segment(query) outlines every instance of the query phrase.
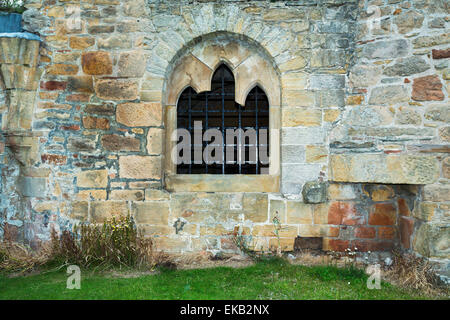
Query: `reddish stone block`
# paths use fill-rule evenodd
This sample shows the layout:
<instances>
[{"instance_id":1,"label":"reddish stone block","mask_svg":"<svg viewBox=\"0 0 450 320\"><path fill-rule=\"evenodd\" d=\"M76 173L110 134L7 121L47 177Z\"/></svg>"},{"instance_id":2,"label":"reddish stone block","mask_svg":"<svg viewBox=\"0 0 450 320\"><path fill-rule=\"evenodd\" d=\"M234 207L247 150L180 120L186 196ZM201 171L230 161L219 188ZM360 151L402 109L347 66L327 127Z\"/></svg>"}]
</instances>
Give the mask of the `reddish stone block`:
<instances>
[{"instance_id":1,"label":"reddish stone block","mask_svg":"<svg viewBox=\"0 0 450 320\"><path fill-rule=\"evenodd\" d=\"M60 129L63 130L76 131L80 130L80 126L78 125L69 125L65 126L61 126Z\"/></svg>"},{"instance_id":2,"label":"reddish stone block","mask_svg":"<svg viewBox=\"0 0 450 320\"><path fill-rule=\"evenodd\" d=\"M403 198L399 198L397 201L398 207L398 211L400 215L405 216L410 216L411 213L408 205L406 201L407 200Z\"/></svg>"},{"instance_id":3,"label":"reddish stone block","mask_svg":"<svg viewBox=\"0 0 450 320\"><path fill-rule=\"evenodd\" d=\"M112 72L112 63L109 52L99 51L94 52L87 52L82 54L82 68L84 73L90 75L110 75Z\"/></svg>"},{"instance_id":4,"label":"reddish stone block","mask_svg":"<svg viewBox=\"0 0 450 320\"><path fill-rule=\"evenodd\" d=\"M410 248L411 242L411 236L414 230L414 220L409 218L402 217L401 216L399 225L400 235L400 241L403 248L408 249Z\"/></svg>"},{"instance_id":5,"label":"reddish stone block","mask_svg":"<svg viewBox=\"0 0 450 320\"><path fill-rule=\"evenodd\" d=\"M109 129L110 125L110 123L108 119L104 118L98 118L89 116L85 116L84 118L83 116L83 126L87 129L98 129L105 130Z\"/></svg>"},{"instance_id":6,"label":"reddish stone block","mask_svg":"<svg viewBox=\"0 0 450 320\"><path fill-rule=\"evenodd\" d=\"M43 163L47 163L55 165L62 165L66 164L67 160L67 156L54 154L42 154L41 156L41 160Z\"/></svg>"},{"instance_id":7,"label":"reddish stone block","mask_svg":"<svg viewBox=\"0 0 450 320\"><path fill-rule=\"evenodd\" d=\"M450 56L450 48L446 48L448 49L443 49L441 50L437 49L433 49L432 51L432 55L433 59L442 59L449 58Z\"/></svg>"},{"instance_id":8,"label":"reddish stone block","mask_svg":"<svg viewBox=\"0 0 450 320\"><path fill-rule=\"evenodd\" d=\"M328 250L339 252L343 252L348 248L350 247L350 241L348 240L332 239L328 239L328 246L327 244Z\"/></svg>"},{"instance_id":9,"label":"reddish stone block","mask_svg":"<svg viewBox=\"0 0 450 320\"><path fill-rule=\"evenodd\" d=\"M358 238L375 238L376 234L376 232L375 228L371 227L359 227L355 229L355 237Z\"/></svg>"},{"instance_id":10,"label":"reddish stone block","mask_svg":"<svg viewBox=\"0 0 450 320\"><path fill-rule=\"evenodd\" d=\"M65 90L67 85L67 82L63 81L41 81L40 84L40 88L43 90L52 91L61 90Z\"/></svg>"},{"instance_id":11,"label":"reddish stone block","mask_svg":"<svg viewBox=\"0 0 450 320\"><path fill-rule=\"evenodd\" d=\"M377 203L372 207L372 211L369 216L369 225L394 225L396 224L396 220L397 212L395 207L393 204L385 203Z\"/></svg>"},{"instance_id":12,"label":"reddish stone block","mask_svg":"<svg viewBox=\"0 0 450 320\"><path fill-rule=\"evenodd\" d=\"M329 208L328 215L328 223L336 225L360 225L365 223L365 219L357 210L354 203L350 202L343 202L339 201L331 204Z\"/></svg>"},{"instance_id":13,"label":"reddish stone block","mask_svg":"<svg viewBox=\"0 0 450 320\"><path fill-rule=\"evenodd\" d=\"M442 91L442 83L437 75L429 75L431 76L426 76L414 79L413 84L412 99L419 101L441 101L445 99L444 95Z\"/></svg>"},{"instance_id":14,"label":"reddish stone block","mask_svg":"<svg viewBox=\"0 0 450 320\"><path fill-rule=\"evenodd\" d=\"M381 251L389 251L393 249L395 244L391 241L366 240L356 240L352 242L352 250L359 252L366 252L370 251L372 252Z\"/></svg>"},{"instance_id":15,"label":"reddish stone block","mask_svg":"<svg viewBox=\"0 0 450 320\"><path fill-rule=\"evenodd\" d=\"M378 238L381 239L395 239L396 231L397 230L393 227L379 227L378 230Z\"/></svg>"}]
</instances>

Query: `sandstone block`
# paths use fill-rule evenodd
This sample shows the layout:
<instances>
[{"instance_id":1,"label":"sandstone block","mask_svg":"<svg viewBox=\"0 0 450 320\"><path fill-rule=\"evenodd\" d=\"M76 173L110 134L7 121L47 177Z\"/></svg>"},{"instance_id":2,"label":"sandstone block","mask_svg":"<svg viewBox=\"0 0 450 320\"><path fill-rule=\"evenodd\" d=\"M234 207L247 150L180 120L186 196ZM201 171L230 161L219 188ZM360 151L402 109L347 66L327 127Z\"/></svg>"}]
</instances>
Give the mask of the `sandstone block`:
<instances>
[{"instance_id":1,"label":"sandstone block","mask_svg":"<svg viewBox=\"0 0 450 320\"><path fill-rule=\"evenodd\" d=\"M95 223L103 223L113 218L113 217L117 218L124 217L130 214L128 205L126 201L93 201L90 205L90 222Z\"/></svg>"},{"instance_id":2,"label":"sandstone block","mask_svg":"<svg viewBox=\"0 0 450 320\"><path fill-rule=\"evenodd\" d=\"M119 174L121 178L136 179L161 179L161 157L151 156L137 156L133 155L131 156L123 156L119 157Z\"/></svg>"},{"instance_id":3,"label":"sandstone block","mask_svg":"<svg viewBox=\"0 0 450 320\"><path fill-rule=\"evenodd\" d=\"M168 225L169 209L169 205L167 202L156 201L152 202L132 203L132 209L137 222L138 223L142 223L154 225Z\"/></svg>"},{"instance_id":4,"label":"sandstone block","mask_svg":"<svg viewBox=\"0 0 450 320\"><path fill-rule=\"evenodd\" d=\"M109 129L110 125L109 119L105 118L98 118L96 117L87 116L83 117L83 126L87 129L98 129L105 130Z\"/></svg>"},{"instance_id":5,"label":"sandstone block","mask_svg":"<svg viewBox=\"0 0 450 320\"><path fill-rule=\"evenodd\" d=\"M128 137L115 134L108 135L102 135L101 142L104 149L110 151L140 151L140 140L136 138L132 137Z\"/></svg>"},{"instance_id":6,"label":"sandstone block","mask_svg":"<svg viewBox=\"0 0 450 320\"><path fill-rule=\"evenodd\" d=\"M384 105L385 104L391 105L396 103L409 101L409 97L407 87L400 85L393 85L391 86L381 87L377 87L373 89L371 95L369 99L369 104L377 105L378 104Z\"/></svg>"},{"instance_id":7,"label":"sandstone block","mask_svg":"<svg viewBox=\"0 0 450 320\"><path fill-rule=\"evenodd\" d=\"M435 182L439 175L439 165L436 158L428 156L397 155L369 154L361 155L332 155L330 161L330 180L342 182L360 182L383 183L406 184L429 184Z\"/></svg>"},{"instance_id":8,"label":"sandstone block","mask_svg":"<svg viewBox=\"0 0 450 320\"><path fill-rule=\"evenodd\" d=\"M132 80L116 79L101 79L96 81L95 87L95 91L97 95L100 99L111 100L133 100L137 99L138 95L138 85L137 81Z\"/></svg>"},{"instance_id":9,"label":"sandstone block","mask_svg":"<svg viewBox=\"0 0 450 320\"><path fill-rule=\"evenodd\" d=\"M118 76L123 77L142 77L145 71L145 63L146 65L145 57L142 51L133 51L129 52L125 52L120 54L118 65L119 69L118 70Z\"/></svg>"},{"instance_id":10,"label":"sandstone block","mask_svg":"<svg viewBox=\"0 0 450 320\"><path fill-rule=\"evenodd\" d=\"M144 191L140 190L111 190L109 197L110 200L121 200L136 201L140 201L144 200Z\"/></svg>"},{"instance_id":11,"label":"sandstone block","mask_svg":"<svg viewBox=\"0 0 450 320\"><path fill-rule=\"evenodd\" d=\"M282 113L282 127L311 126L320 126L322 122L322 112L321 110L305 108L283 108Z\"/></svg>"},{"instance_id":12,"label":"sandstone block","mask_svg":"<svg viewBox=\"0 0 450 320\"><path fill-rule=\"evenodd\" d=\"M287 224L312 224L313 218L313 209L312 205L297 201L287 201Z\"/></svg>"},{"instance_id":13,"label":"sandstone block","mask_svg":"<svg viewBox=\"0 0 450 320\"><path fill-rule=\"evenodd\" d=\"M162 154L163 150L164 138L164 129L154 128L150 128L147 135L147 150L148 154Z\"/></svg>"},{"instance_id":14,"label":"sandstone block","mask_svg":"<svg viewBox=\"0 0 450 320\"><path fill-rule=\"evenodd\" d=\"M431 100L440 101L445 99L444 95L442 91L442 83L437 75L431 75L414 79L413 84L412 99L419 101L433 101Z\"/></svg>"},{"instance_id":15,"label":"sandstone block","mask_svg":"<svg viewBox=\"0 0 450 320\"><path fill-rule=\"evenodd\" d=\"M108 174L107 170L90 170L86 171L82 171L78 173L77 178L77 185L78 187L87 188L105 188L107 187L108 179Z\"/></svg>"},{"instance_id":16,"label":"sandstone block","mask_svg":"<svg viewBox=\"0 0 450 320\"><path fill-rule=\"evenodd\" d=\"M158 103L124 103L118 105L116 111L116 120L120 123L130 127L151 126L160 126L162 122L162 106Z\"/></svg>"},{"instance_id":17,"label":"sandstone block","mask_svg":"<svg viewBox=\"0 0 450 320\"><path fill-rule=\"evenodd\" d=\"M86 52L82 54L82 60L81 60L83 72L90 75L110 75L112 72L112 61L109 53L102 51L97 51L93 52Z\"/></svg>"}]
</instances>

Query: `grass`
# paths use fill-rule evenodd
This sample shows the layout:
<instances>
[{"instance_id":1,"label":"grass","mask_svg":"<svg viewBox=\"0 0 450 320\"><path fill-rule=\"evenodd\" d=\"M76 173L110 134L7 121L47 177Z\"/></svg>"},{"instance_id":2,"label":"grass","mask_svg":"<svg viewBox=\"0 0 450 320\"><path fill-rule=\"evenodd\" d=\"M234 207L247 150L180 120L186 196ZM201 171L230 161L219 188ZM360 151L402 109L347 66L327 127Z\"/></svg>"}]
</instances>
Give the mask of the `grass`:
<instances>
[{"instance_id":1,"label":"grass","mask_svg":"<svg viewBox=\"0 0 450 320\"><path fill-rule=\"evenodd\" d=\"M24 277L16 277L12 278L5 275L0 275L0 299L89 299L170 299L215 300L230 299L234 300L257 299L425 299L431 298L417 292L407 291L383 282L380 290L369 290L366 286L367 277L362 270L351 268L339 268L328 266L309 267L290 264L281 260L270 260L257 263L249 267L241 268L222 267L205 269L181 270L173 270L163 269L160 273L132 278L113 277L107 274L101 274L90 271L82 271L81 290L66 290L66 282L67 276L65 271L50 272Z\"/></svg>"}]
</instances>

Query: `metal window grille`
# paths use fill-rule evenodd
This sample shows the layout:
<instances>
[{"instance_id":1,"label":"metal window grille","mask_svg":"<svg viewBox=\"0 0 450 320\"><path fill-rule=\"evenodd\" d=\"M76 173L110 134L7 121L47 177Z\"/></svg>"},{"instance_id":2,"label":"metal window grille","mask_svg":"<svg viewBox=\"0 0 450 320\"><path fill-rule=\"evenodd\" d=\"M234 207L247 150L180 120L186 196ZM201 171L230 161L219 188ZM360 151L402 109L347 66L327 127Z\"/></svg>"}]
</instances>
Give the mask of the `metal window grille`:
<instances>
[{"instance_id":1,"label":"metal window grille","mask_svg":"<svg viewBox=\"0 0 450 320\"><path fill-rule=\"evenodd\" d=\"M190 87L184 90L178 101L177 108L177 128L186 129L191 135L190 151L191 155L191 162L177 165L177 174L261 174L263 168L268 168L268 161L262 161L261 152L268 153L264 158L268 160L269 144L269 103L264 91L256 86L248 95L244 107L235 102L235 85L233 73L226 65L221 64L212 76L211 91L198 94ZM207 129L217 129L221 131L223 139L221 147L222 153L221 163L206 163L204 159L199 163L194 163L194 147L200 147L194 144L194 121L202 121L202 137ZM241 129L245 130L252 129L256 131L256 143L245 136L239 135L231 144L226 138L226 129ZM208 145L213 146L215 141L209 142L202 141L202 151ZM230 148L234 149L234 159L230 159L229 154L225 154ZM257 152L251 161L250 152ZM244 151L239 159L239 149ZM267 135L260 135L265 131ZM183 150L179 155L183 156Z\"/></svg>"}]
</instances>

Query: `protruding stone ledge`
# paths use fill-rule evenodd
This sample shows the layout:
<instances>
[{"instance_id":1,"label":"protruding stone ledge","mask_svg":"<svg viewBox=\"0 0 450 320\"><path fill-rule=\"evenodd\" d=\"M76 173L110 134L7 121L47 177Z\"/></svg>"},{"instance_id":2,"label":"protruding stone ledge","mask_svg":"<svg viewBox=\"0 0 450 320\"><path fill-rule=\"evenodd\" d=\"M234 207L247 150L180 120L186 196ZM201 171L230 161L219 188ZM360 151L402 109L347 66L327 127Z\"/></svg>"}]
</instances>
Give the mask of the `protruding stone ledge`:
<instances>
[{"instance_id":1,"label":"protruding stone ledge","mask_svg":"<svg viewBox=\"0 0 450 320\"><path fill-rule=\"evenodd\" d=\"M358 182L377 183L400 184L430 184L436 182L439 176L439 162L435 157L427 156L403 155L366 154L349 154L345 155L332 155L330 158L330 181L343 182Z\"/></svg>"}]
</instances>

